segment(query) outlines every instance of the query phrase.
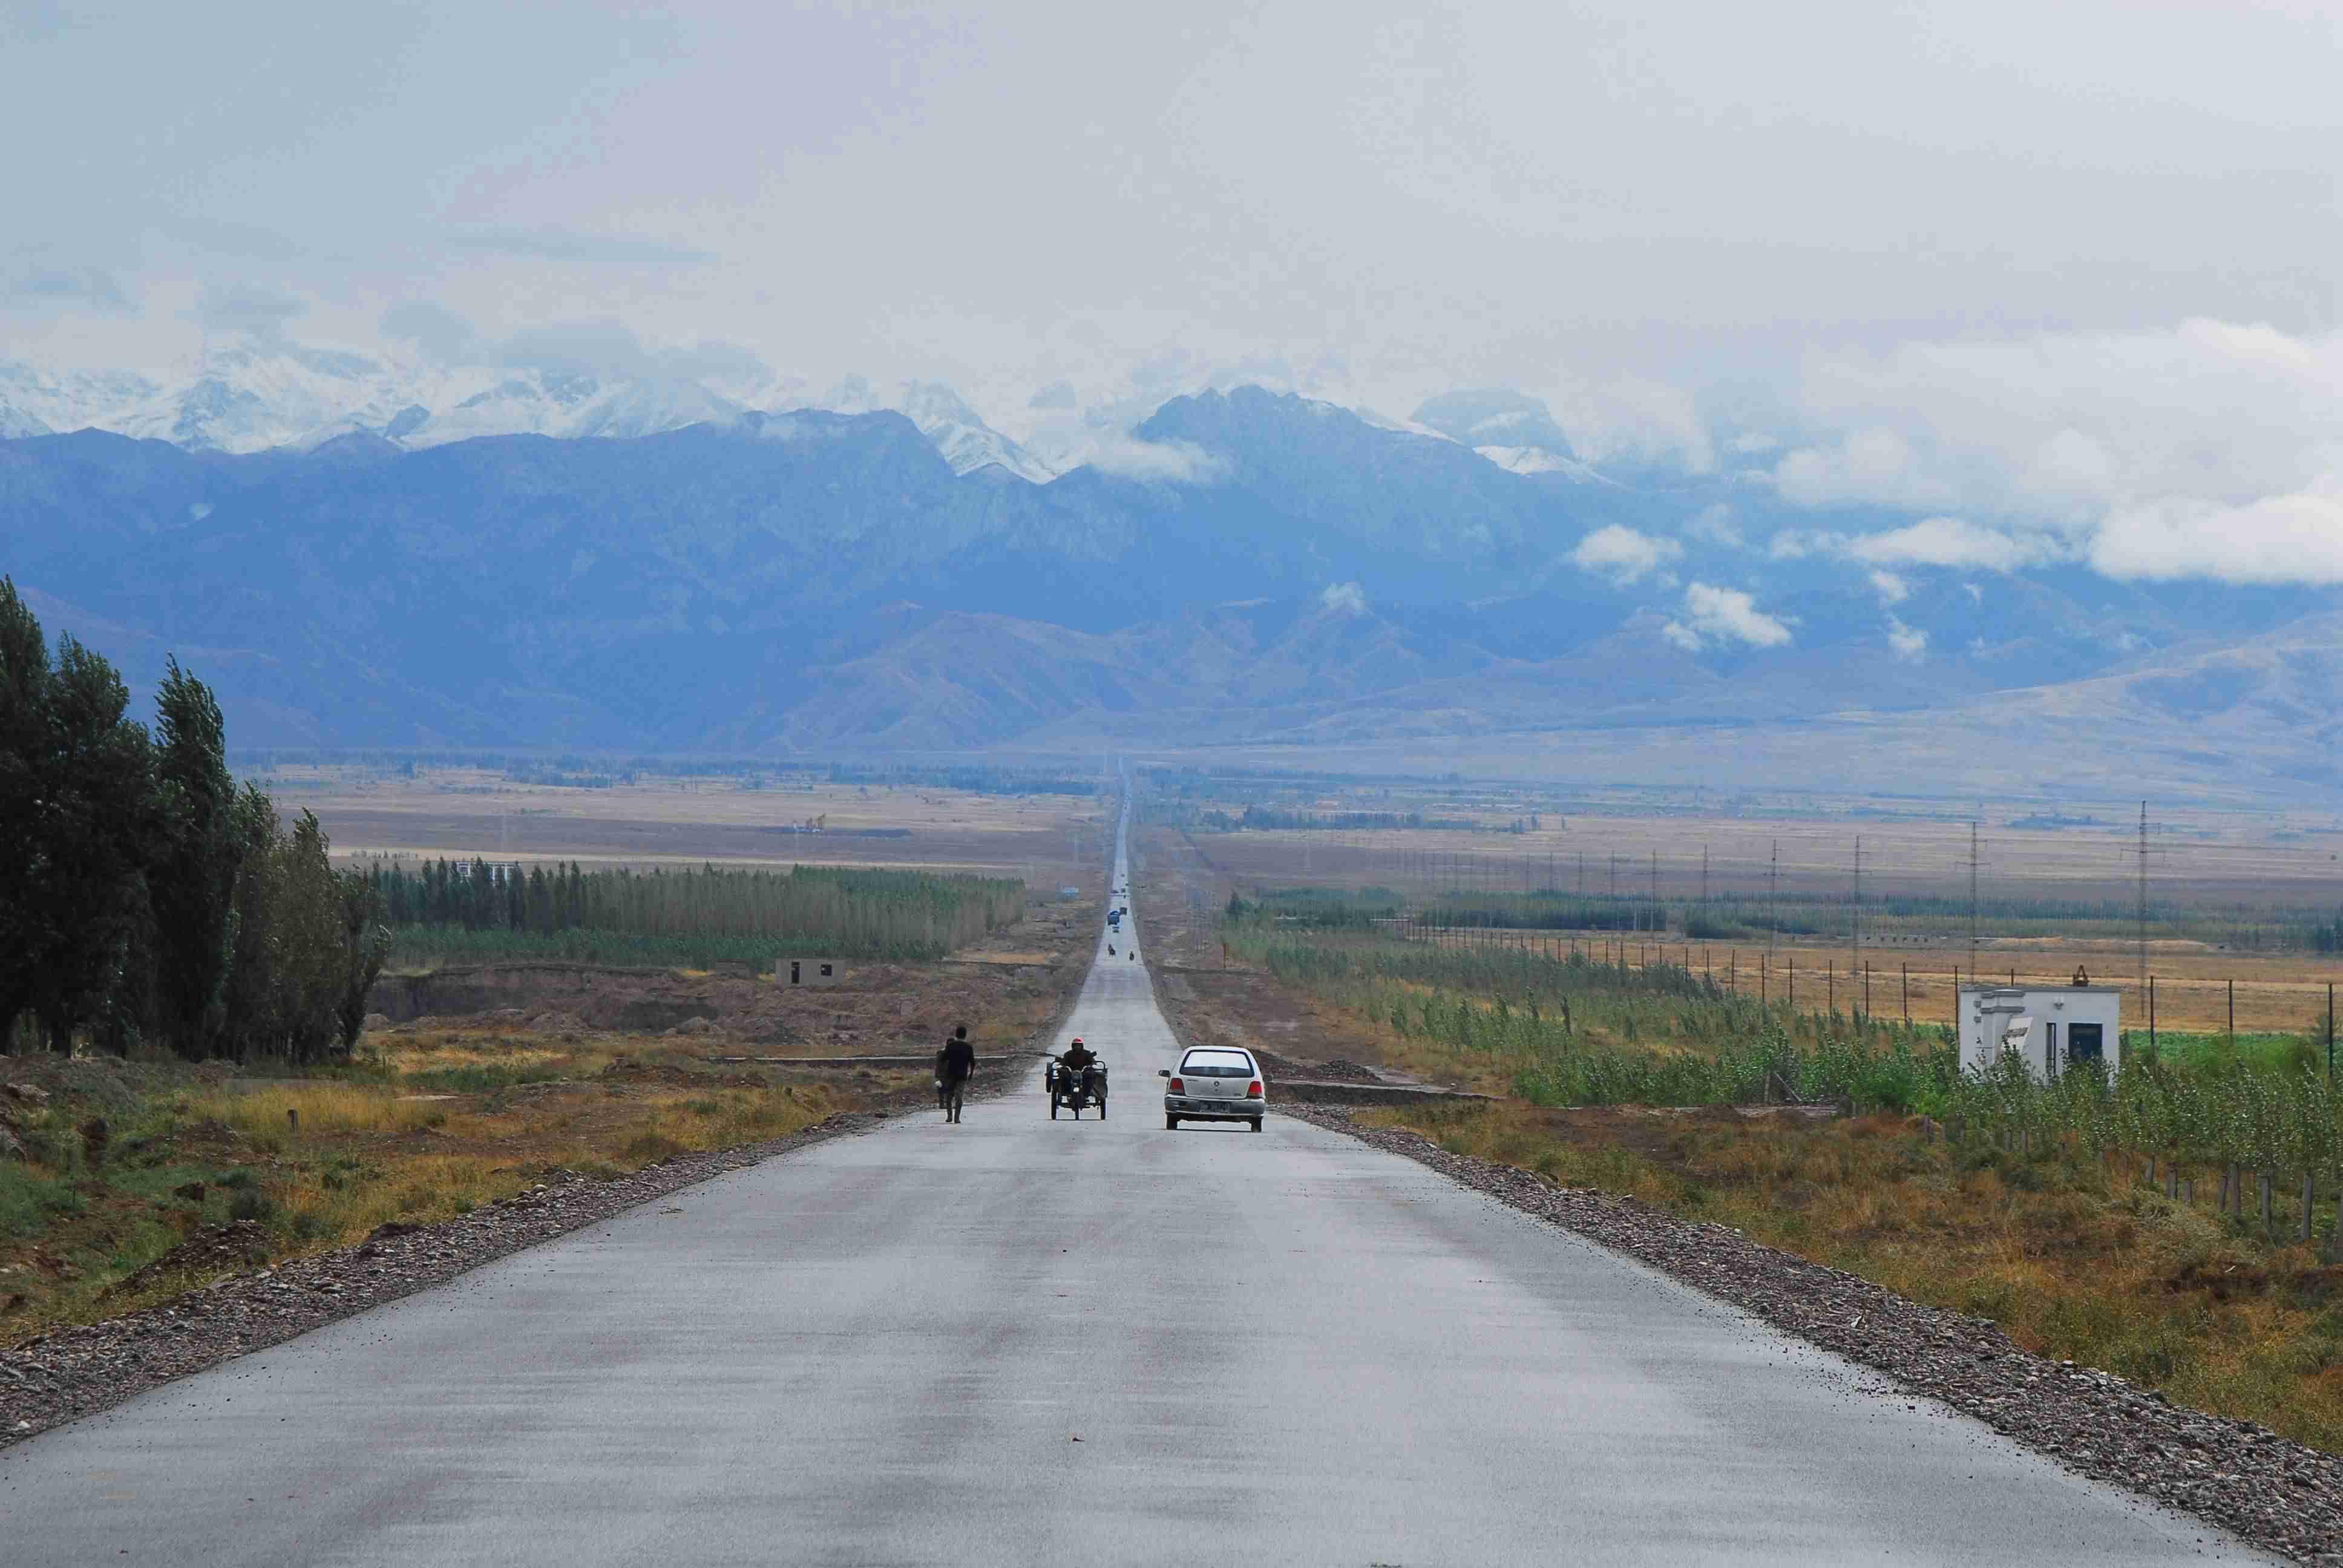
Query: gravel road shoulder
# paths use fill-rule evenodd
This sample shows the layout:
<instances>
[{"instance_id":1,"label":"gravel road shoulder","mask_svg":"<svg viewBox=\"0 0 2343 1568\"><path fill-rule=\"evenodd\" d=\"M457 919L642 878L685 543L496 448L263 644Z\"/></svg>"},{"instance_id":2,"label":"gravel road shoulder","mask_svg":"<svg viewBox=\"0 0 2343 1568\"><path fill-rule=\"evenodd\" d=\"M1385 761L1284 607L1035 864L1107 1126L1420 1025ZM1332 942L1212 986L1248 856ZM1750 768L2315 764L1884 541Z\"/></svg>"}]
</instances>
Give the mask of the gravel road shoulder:
<instances>
[{"instance_id":1,"label":"gravel road shoulder","mask_svg":"<svg viewBox=\"0 0 2343 1568\"><path fill-rule=\"evenodd\" d=\"M2117 1377L2026 1353L1988 1321L1926 1307L1859 1278L1755 1242L1732 1228L1682 1219L1649 1205L1589 1190L1563 1188L1515 1168L1451 1152L1410 1129L1361 1127L1339 1109L1288 1102L1278 1111L1417 1161L1512 1207L1638 1260L1825 1349L1886 1373L1903 1387L1970 1415L2072 1470L2216 1523L2247 1542L2309 1564L2343 1565L2343 1460L2279 1437L2265 1428L2178 1407Z\"/></svg>"}]
</instances>

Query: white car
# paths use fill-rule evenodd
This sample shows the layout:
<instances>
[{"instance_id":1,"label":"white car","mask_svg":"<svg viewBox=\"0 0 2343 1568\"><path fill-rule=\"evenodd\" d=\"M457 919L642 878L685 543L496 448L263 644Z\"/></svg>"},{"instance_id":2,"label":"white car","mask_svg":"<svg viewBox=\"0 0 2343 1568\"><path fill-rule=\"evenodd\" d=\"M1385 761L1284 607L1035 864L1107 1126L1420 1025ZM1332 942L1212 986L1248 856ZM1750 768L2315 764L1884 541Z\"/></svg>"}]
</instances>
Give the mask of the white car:
<instances>
[{"instance_id":1,"label":"white car","mask_svg":"<svg viewBox=\"0 0 2343 1568\"><path fill-rule=\"evenodd\" d=\"M1167 1130L1177 1130L1183 1121L1239 1121L1250 1122L1252 1131L1261 1132L1265 1111L1265 1085L1261 1068L1251 1053L1240 1048L1196 1048L1188 1049L1177 1071L1159 1069L1159 1076L1168 1080L1164 1101Z\"/></svg>"}]
</instances>

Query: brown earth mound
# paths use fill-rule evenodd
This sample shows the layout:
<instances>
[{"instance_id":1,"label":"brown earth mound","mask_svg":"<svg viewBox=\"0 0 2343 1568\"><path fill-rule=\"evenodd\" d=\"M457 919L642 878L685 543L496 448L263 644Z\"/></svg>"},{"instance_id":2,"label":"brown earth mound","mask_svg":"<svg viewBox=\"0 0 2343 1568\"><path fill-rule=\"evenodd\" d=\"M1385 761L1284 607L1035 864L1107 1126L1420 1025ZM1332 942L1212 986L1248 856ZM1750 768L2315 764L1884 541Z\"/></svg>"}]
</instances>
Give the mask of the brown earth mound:
<instances>
[{"instance_id":1,"label":"brown earth mound","mask_svg":"<svg viewBox=\"0 0 2343 1568\"><path fill-rule=\"evenodd\" d=\"M104 1294L108 1297L134 1292L156 1281L199 1272L213 1272L256 1267L267 1261L272 1241L262 1226L254 1221L236 1221L224 1227L205 1229L107 1288Z\"/></svg>"}]
</instances>

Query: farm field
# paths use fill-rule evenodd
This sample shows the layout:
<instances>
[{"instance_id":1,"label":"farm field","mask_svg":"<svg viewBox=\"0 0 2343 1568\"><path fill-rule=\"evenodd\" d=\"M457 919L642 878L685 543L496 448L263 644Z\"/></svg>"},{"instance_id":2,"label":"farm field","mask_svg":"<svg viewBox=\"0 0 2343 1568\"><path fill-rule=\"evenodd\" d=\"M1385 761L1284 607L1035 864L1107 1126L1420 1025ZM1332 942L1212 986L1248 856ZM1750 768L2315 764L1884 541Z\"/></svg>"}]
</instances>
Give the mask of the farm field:
<instances>
[{"instance_id":1,"label":"farm field","mask_svg":"<svg viewBox=\"0 0 2343 1568\"><path fill-rule=\"evenodd\" d=\"M1950 1022L1956 977L2055 984L2085 970L2094 983L2121 987L2126 1028L2149 1026L2148 998L2141 979L2137 820L2117 803L2061 807L1988 802L1978 831L1975 945L1970 922L1970 807L1896 809L1879 803L1823 797L1781 817L1756 814L1788 802L1759 801L1729 811L1654 808L1629 790L1589 801L1523 789L1359 787L1318 780L1278 791L1274 810L1337 821L1344 812L1410 813L1452 826L1362 829L1271 827L1217 832L1199 820L1204 808L1244 811L1235 800L1145 798L1151 818L1211 872L1216 907L1234 892L1383 890L1401 910L1436 926L1478 908L1477 923L1502 928L1536 911L1540 929L1513 935L1482 928L1440 940L1576 950L1629 963L1676 962L1736 987L1818 1010L1861 1005L1879 1017ZM2343 911L2343 830L2327 817L2150 807L2146 969L2155 979L2155 1024L2176 1031L2324 1031L2329 986L2343 981L2343 952L2318 952L2309 935ZM1571 923L1558 905L1608 912L1604 930ZM1856 838L1861 838L1860 943L1855 899Z\"/></svg>"},{"instance_id":2,"label":"farm field","mask_svg":"<svg viewBox=\"0 0 2343 1568\"><path fill-rule=\"evenodd\" d=\"M635 867L702 863L880 867L1020 878L1037 890L1096 879L1104 859L1106 809L1098 798L1047 794L1010 796L915 786L789 783L750 789L739 778L644 775L599 786L519 780L486 768L418 767L412 779L392 769L354 764L270 768L251 775L286 811L314 810L332 840L336 861L452 858ZM791 831L819 819L822 832Z\"/></svg>"}]
</instances>

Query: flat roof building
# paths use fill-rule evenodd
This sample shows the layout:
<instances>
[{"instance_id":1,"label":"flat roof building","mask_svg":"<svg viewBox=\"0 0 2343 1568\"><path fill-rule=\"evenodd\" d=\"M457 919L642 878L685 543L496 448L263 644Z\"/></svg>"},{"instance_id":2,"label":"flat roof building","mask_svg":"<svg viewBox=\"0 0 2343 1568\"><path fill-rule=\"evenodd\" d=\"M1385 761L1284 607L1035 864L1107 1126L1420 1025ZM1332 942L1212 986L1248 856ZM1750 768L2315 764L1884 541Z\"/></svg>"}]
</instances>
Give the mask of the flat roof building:
<instances>
[{"instance_id":1,"label":"flat roof building","mask_svg":"<svg viewBox=\"0 0 2343 1568\"><path fill-rule=\"evenodd\" d=\"M2037 1081L2047 1081L2078 1062L2102 1060L2110 1074L2121 1067L2120 988L2091 985L2078 973L2077 983L2063 986L1962 985L1957 997L1961 1066L1967 1070L1993 1066L2005 1050L2015 1050Z\"/></svg>"}]
</instances>

